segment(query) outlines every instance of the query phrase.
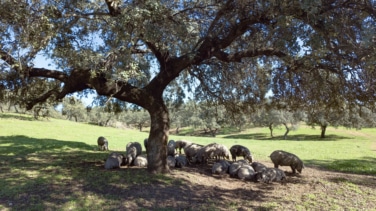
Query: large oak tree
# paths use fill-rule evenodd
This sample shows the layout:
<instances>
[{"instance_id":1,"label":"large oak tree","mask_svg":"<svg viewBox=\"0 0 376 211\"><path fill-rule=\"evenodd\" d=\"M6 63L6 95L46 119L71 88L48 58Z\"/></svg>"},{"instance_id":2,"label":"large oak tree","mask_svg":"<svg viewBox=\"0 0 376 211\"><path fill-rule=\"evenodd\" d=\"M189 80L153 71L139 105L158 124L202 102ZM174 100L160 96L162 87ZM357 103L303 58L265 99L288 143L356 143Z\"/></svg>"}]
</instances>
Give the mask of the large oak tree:
<instances>
[{"instance_id":1,"label":"large oak tree","mask_svg":"<svg viewBox=\"0 0 376 211\"><path fill-rule=\"evenodd\" d=\"M60 0L39 0L29 1L3 0L0 9L0 81L0 91L13 90L19 101L29 109L38 103L50 100L59 100L72 93L94 90L100 95L141 106L149 112L151 119L148 152L148 170L153 173L169 172L166 162L166 145L169 134L169 113L165 103L164 92L173 81L193 92L196 87L196 97L226 105L228 110L236 112L262 102L266 93L272 88L275 102L287 103L289 108L311 103L322 98L336 98L335 104L352 103L375 104L375 23L376 13L374 0L331 0L321 1L299 0L224 0L182 1L168 0L164 1L144 0L90 0L82 1ZM34 62L39 54L51 60L56 68L39 67Z\"/></svg>"}]
</instances>

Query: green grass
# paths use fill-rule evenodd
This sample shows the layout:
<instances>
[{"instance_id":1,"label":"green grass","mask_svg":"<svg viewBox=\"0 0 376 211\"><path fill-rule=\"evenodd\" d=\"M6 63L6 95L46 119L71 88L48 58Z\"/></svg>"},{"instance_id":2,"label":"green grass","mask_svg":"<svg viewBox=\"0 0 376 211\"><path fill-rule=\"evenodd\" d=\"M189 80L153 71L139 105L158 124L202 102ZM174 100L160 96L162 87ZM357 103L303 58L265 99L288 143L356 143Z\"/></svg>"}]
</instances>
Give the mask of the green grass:
<instances>
[{"instance_id":1,"label":"green grass","mask_svg":"<svg viewBox=\"0 0 376 211\"><path fill-rule=\"evenodd\" d=\"M181 186L183 182L173 180L167 175L155 175L151 177L145 169L120 169L121 175L103 169L103 163L109 152L98 151L96 143L98 136L105 136L109 141L109 147L111 151L125 152L125 147L128 142L133 141L143 142L144 138L148 137L148 133L129 129L119 129L96 126L57 119L53 119L37 121L28 116L16 114L0 114L0 178L0 210L8 210L13 208L17 210L102 210L113 209L120 206L124 194L128 191L141 186L159 185L166 186ZM184 139L204 145L213 142L221 143L229 147L235 144L241 144L247 146L252 152L258 161L269 160L269 154L277 148L295 153L308 165L333 170L361 174L376 175L376 129L365 129L358 131L353 130L329 128L327 132L328 137L324 139L319 138L320 130L302 126L298 130L290 132L288 140L281 140L284 129L275 129L275 138L270 138L268 128L252 128L237 134L221 134L216 137L170 136L174 140ZM147 199L140 198L122 204L121 206L140 207ZM358 188L349 183L345 183L349 188L359 192ZM209 202L210 209L216 210L215 202ZM271 209L276 205L271 201L267 207ZM308 198L315 196L307 194Z\"/></svg>"}]
</instances>

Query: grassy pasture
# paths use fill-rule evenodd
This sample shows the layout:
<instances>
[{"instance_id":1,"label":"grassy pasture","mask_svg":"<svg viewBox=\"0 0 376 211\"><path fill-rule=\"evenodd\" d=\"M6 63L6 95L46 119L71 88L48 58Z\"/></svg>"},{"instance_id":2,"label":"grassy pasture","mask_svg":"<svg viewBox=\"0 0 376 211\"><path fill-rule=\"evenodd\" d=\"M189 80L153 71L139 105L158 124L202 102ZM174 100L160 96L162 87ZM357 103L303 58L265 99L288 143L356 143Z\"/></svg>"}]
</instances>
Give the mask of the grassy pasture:
<instances>
[{"instance_id":1,"label":"grassy pasture","mask_svg":"<svg viewBox=\"0 0 376 211\"><path fill-rule=\"evenodd\" d=\"M159 202L127 194L132 190L147 186L180 187L187 182L175 180L167 175L157 175L150 177L144 169L119 169L119 173L103 170L103 160L107 157L108 152L97 151L96 140L99 136L105 136L109 141L109 149L113 151L124 152L126 144L131 141L137 141L141 143L148 136L147 132L102 127L62 120L54 119L35 121L32 117L16 114L0 114L0 178L0 210L120 210L126 207L137 207L141 210L148 210L148 207L163 207ZM216 137L170 136L170 140L186 139L203 145L214 142L220 143L230 147L234 144L241 144L246 146L251 150L258 161L269 161L268 155L274 150L281 149L295 153L304 161L305 165L326 169L357 174L376 175L376 129L350 130L342 128L328 128L326 139L319 139L320 130L302 126L298 130L290 132L288 140L280 140L285 130L281 129L274 129L275 138L270 138L268 128L252 128L241 133L227 134L220 134ZM207 210L209 205L209 210L217 210L218 206L213 202L207 201L205 207L195 206L196 210ZM126 194L129 201L122 202ZM235 207L236 203L235 203L224 209ZM175 210L167 207L162 210ZM352 182L349 187L354 188Z\"/></svg>"}]
</instances>

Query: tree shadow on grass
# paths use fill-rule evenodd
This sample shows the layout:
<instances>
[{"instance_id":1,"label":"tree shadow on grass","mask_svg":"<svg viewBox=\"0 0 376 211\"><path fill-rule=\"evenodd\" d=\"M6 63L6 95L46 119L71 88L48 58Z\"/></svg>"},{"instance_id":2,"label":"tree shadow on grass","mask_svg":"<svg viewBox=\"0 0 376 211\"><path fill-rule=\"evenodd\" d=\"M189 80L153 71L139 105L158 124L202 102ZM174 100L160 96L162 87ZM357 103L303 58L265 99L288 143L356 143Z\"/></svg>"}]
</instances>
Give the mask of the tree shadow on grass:
<instances>
[{"instance_id":1,"label":"tree shadow on grass","mask_svg":"<svg viewBox=\"0 0 376 211\"><path fill-rule=\"evenodd\" d=\"M86 150L92 150L94 145L88 145L84 143L80 142L68 141L64 141L53 139L36 139L21 135L17 136L0 136L0 144L3 145L0 149L0 155L11 154L23 156L33 153L40 153L67 148Z\"/></svg>"},{"instance_id":2,"label":"tree shadow on grass","mask_svg":"<svg viewBox=\"0 0 376 211\"><path fill-rule=\"evenodd\" d=\"M286 140L291 141L336 141L344 139L352 139L352 137L341 136L337 135L328 135L324 138L321 138L320 135L311 135L299 134L297 135L288 135ZM252 134L240 134L225 136L222 138L231 139L242 139L261 140L285 140L283 135L271 137L270 134L264 133L254 133Z\"/></svg>"},{"instance_id":3,"label":"tree shadow on grass","mask_svg":"<svg viewBox=\"0 0 376 211\"><path fill-rule=\"evenodd\" d=\"M264 133L254 133L252 134L237 134L233 135L223 136L223 138L230 139L244 139L261 140L272 140L272 137L271 139L270 134Z\"/></svg>"},{"instance_id":4,"label":"tree shadow on grass","mask_svg":"<svg viewBox=\"0 0 376 211\"><path fill-rule=\"evenodd\" d=\"M18 113L0 113L0 118L7 119L15 119L24 120L31 121L35 120L32 116L28 115L24 115L20 113L16 114Z\"/></svg>"}]
</instances>

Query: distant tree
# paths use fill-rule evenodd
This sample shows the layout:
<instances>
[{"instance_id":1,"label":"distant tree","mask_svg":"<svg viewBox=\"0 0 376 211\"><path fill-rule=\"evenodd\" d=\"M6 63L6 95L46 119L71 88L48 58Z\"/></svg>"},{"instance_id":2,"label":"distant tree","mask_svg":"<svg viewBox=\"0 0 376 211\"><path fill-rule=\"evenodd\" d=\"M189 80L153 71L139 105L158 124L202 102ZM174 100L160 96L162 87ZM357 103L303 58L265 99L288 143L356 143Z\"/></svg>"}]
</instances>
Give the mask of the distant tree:
<instances>
[{"instance_id":1,"label":"distant tree","mask_svg":"<svg viewBox=\"0 0 376 211\"><path fill-rule=\"evenodd\" d=\"M6 97L6 92L4 91L5 92L0 92L0 110L3 114L4 110L3 112L3 106L6 106L7 102Z\"/></svg>"},{"instance_id":2,"label":"distant tree","mask_svg":"<svg viewBox=\"0 0 376 211\"><path fill-rule=\"evenodd\" d=\"M376 127L376 112L366 107L362 107L360 105L357 113L364 121L364 126L362 127Z\"/></svg>"},{"instance_id":3,"label":"distant tree","mask_svg":"<svg viewBox=\"0 0 376 211\"><path fill-rule=\"evenodd\" d=\"M19 109L21 104L19 104L19 101L17 95L10 90L4 90L1 92L0 90L0 107L3 113L3 107L8 109L7 110L9 113L13 107L13 111L14 111L17 113L19 113Z\"/></svg>"},{"instance_id":4,"label":"distant tree","mask_svg":"<svg viewBox=\"0 0 376 211\"><path fill-rule=\"evenodd\" d=\"M300 122L305 120L306 116L305 112L298 110L294 111L290 111L282 110L278 112L281 114L279 115L278 116L278 120L281 124L285 126L286 131L284 135L284 138L286 141L287 137L287 136L291 129L297 129L300 123Z\"/></svg>"},{"instance_id":5,"label":"distant tree","mask_svg":"<svg viewBox=\"0 0 376 211\"><path fill-rule=\"evenodd\" d=\"M196 129L203 129L207 133L213 135L217 132L220 127L221 129L221 124L225 124L227 120L226 119L226 112L223 106L219 106L214 104L200 102L200 103L190 100L183 104L177 109L170 109L174 111L171 114L171 121L177 128L182 127L192 127Z\"/></svg>"},{"instance_id":6,"label":"distant tree","mask_svg":"<svg viewBox=\"0 0 376 211\"><path fill-rule=\"evenodd\" d=\"M120 118L122 111L122 106L121 104L120 106L118 101L114 99L104 100L104 98L100 99L97 99L97 104L98 102L99 106L90 107L86 107L85 110L89 119L89 121L94 123L100 126L109 126L110 121L113 120L115 121Z\"/></svg>"},{"instance_id":7,"label":"distant tree","mask_svg":"<svg viewBox=\"0 0 376 211\"><path fill-rule=\"evenodd\" d=\"M176 129L175 128L175 133L178 134L180 133L180 130L183 126L184 128L183 113L183 112L179 110L174 110L176 111L170 112L171 120L171 128L175 127Z\"/></svg>"},{"instance_id":8,"label":"distant tree","mask_svg":"<svg viewBox=\"0 0 376 211\"><path fill-rule=\"evenodd\" d=\"M48 119L49 117L49 111L47 106L43 106L41 105L39 106L34 106L33 110L34 118L35 119L39 119L39 117L44 117Z\"/></svg>"},{"instance_id":9,"label":"distant tree","mask_svg":"<svg viewBox=\"0 0 376 211\"><path fill-rule=\"evenodd\" d=\"M351 129L352 128L358 129L358 130L365 127L375 127L376 125L376 113L369 109L370 108L357 106L355 107L349 108L344 111L346 111L343 118L343 122L340 124L346 127Z\"/></svg>"},{"instance_id":10,"label":"distant tree","mask_svg":"<svg viewBox=\"0 0 376 211\"><path fill-rule=\"evenodd\" d=\"M125 117L123 119L127 124L136 126L139 130L140 131L142 131L142 128L148 126L150 126L150 115L143 109L136 111L129 111L125 113Z\"/></svg>"},{"instance_id":11,"label":"distant tree","mask_svg":"<svg viewBox=\"0 0 376 211\"><path fill-rule=\"evenodd\" d=\"M336 127L340 126L344 121L345 117L346 118L345 114L345 110L329 109L322 108L320 109L315 110L314 108L309 108L307 114L307 125L309 125L313 127L317 125L320 126L321 133L320 137L325 139L326 134L326 130L329 125Z\"/></svg>"},{"instance_id":12,"label":"distant tree","mask_svg":"<svg viewBox=\"0 0 376 211\"><path fill-rule=\"evenodd\" d=\"M264 127L268 127L270 131L270 135L272 138L274 137L273 132L274 127L276 127L281 124L279 120L280 120L280 115L281 113L279 111L272 109L271 110L259 109L251 115L251 120L255 126Z\"/></svg>"},{"instance_id":13,"label":"distant tree","mask_svg":"<svg viewBox=\"0 0 376 211\"><path fill-rule=\"evenodd\" d=\"M70 120L74 119L76 123L77 122L81 122L86 120L86 108L81 100L72 96L70 97L64 98L62 104L62 115L68 117L66 118Z\"/></svg>"},{"instance_id":14,"label":"distant tree","mask_svg":"<svg viewBox=\"0 0 376 211\"><path fill-rule=\"evenodd\" d=\"M199 106L199 113L198 117L201 119L201 123L204 130L205 134L209 134L214 137L215 137L217 133L221 128L224 122L225 122L225 118L224 113L225 115L224 107L220 106L215 103L204 102L206 103L200 103Z\"/></svg>"},{"instance_id":15,"label":"distant tree","mask_svg":"<svg viewBox=\"0 0 376 211\"><path fill-rule=\"evenodd\" d=\"M191 101L188 101L180 106L179 108L169 109L171 114L171 124L176 127L176 134L179 134L180 130L180 128L184 127L188 127L193 125L191 121L191 118L195 115L196 115L195 109L196 105L195 102Z\"/></svg>"},{"instance_id":16,"label":"distant tree","mask_svg":"<svg viewBox=\"0 0 376 211\"><path fill-rule=\"evenodd\" d=\"M95 106L97 107L93 107L89 110L91 111L87 113L89 120L90 123L95 124L99 126L107 126L111 119L114 117L113 114L105 112L103 108L101 107Z\"/></svg>"},{"instance_id":17,"label":"distant tree","mask_svg":"<svg viewBox=\"0 0 376 211\"><path fill-rule=\"evenodd\" d=\"M235 112L237 113L230 112L226 112L225 115L227 117L226 121L232 126L237 128L240 133L249 123L249 120L248 115L242 112Z\"/></svg>"},{"instance_id":18,"label":"distant tree","mask_svg":"<svg viewBox=\"0 0 376 211\"><path fill-rule=\"evenodd\" d=\"M6 96L7 92L3 91L5 92L0 92L0 111L3 113L4 112L3 107L6 107L8 103L7 100Z\"/></svg>"},{"instance_id":19,"label":"distant tree","mask_svg":"<svg viewBox=\"0 0 376 211\"><path fill-rule=\"evenodd\" d=\"M305 112L299 110L295 111L279 110L271 109L269 110L261 109L251 115L252 122L257 126L268 127L270 131L270 136L273 137L273 131L274 127L279 127L277 126L282 125L285 127L286 131L284 134L284 139L287 139L287 136L291 129L296 129L301 121L304 121L306 117Z\"/></svg>"}]
</instances>

